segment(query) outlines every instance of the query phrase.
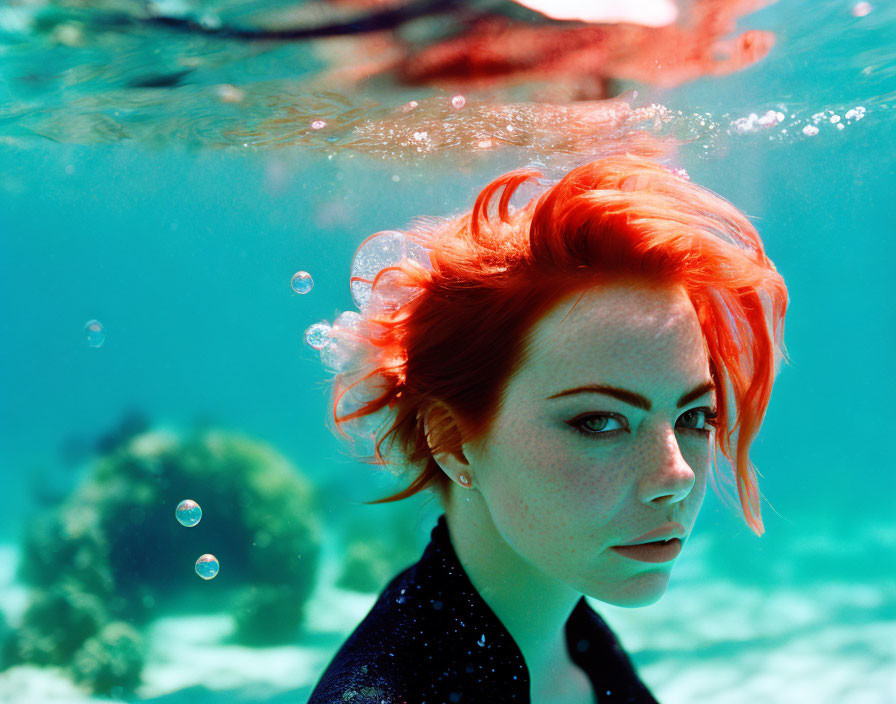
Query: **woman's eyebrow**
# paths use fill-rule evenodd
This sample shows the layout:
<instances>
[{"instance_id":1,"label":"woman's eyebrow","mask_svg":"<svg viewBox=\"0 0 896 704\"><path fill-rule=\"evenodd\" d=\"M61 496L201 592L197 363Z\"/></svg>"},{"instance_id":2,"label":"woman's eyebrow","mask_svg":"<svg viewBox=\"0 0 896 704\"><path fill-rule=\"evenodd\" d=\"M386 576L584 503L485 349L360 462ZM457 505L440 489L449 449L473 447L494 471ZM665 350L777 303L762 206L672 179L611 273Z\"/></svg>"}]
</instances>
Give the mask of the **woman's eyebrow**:
<instances>
[{"instance_id":1,"label":"woman's eyebrow","mask_svg":"<svg viewBox=\"0 0 896 704\"><path fill-rule=\"evenodd\" d=\"M585 385L557 393L545 398L552 399L579 393L597 393L611 396L646 411L650 411L652 407L651 401L642 395L631 391L606 385ZM714 382L710 380L702 383L682 396L678 402L677 408L680 408L714 389Z\"/></svg>"}]
</instances>

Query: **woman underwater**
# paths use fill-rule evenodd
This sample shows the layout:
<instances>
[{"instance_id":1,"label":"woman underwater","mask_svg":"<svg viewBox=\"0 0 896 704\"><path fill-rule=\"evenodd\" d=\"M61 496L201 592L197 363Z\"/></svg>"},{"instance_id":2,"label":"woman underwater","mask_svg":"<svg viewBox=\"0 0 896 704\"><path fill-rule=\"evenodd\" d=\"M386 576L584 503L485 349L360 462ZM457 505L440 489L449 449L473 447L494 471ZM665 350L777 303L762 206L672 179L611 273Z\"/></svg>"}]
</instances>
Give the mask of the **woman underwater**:
<instances>
[{"instance_id":1,"label":"woman underwater","mask_svg":"<svg viewBox=\"0 0 896 704\"><path fill-rule=\"evenodd\" d=\"M337 430L385 416L392 424L376 443L376 461L386 464L379 448L389 435L401 459L391 463L416 476L408 488L375 504L434 489L444 509L421 560L396 576L333 658L310 697L310 704L385 702L389 704L657 702L639 678L618 639L582 595L623 607L649 606L664 595L675 559L693 530L717 449L730 461L744 519L758 536L763 532L756 475L747 452L760 427L782 358L787 289L747 217L724 199L656 161L655 153L635 148L581 165L516 210L509 203L519 187L542 176L530 168L504 174L481 191L471 211L453 219L419 221L403 234L406 256L377 275L360 314L346 314L334 325L326 355L338 357L334 411Z\"/></svg>"}]
</instances>

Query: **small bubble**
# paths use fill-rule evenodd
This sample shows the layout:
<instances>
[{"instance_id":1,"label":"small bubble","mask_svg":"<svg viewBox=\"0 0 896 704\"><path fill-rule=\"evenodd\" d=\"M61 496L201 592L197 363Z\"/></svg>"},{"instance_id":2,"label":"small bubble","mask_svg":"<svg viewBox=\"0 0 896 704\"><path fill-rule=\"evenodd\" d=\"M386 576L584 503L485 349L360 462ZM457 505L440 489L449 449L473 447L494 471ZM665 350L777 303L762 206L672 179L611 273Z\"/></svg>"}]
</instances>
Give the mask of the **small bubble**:
<instances>
[{"instance_id":1,"label":"small bubble","mask_svg":"<svg viewBox=\"0 0 896 704\"><path fill-rule=\"evenodd\" d=\"M318 350L322 349L328 345L330 341L330 335L331 327L325 323L315 323L308 327L304 334L304 341L311 347Z\"/></svg>"},{"instance_id":2,"label":"small bubble","mask_svg":"<svg viewBox=\"0 0 896 704\"><path fill-rule=\"evenodd\" d=\"M843 123L838 123L836 126L838 130L843 130L845 126L844 125Z\"/></svg>"},{"instance_id":3,"label":"small bubble","mask_svg":"<svg viewBox=\"0 0 896 704\"><path fill-rule=\"evenodd\" d=\"M862 17L868 15L873 9L870 3L862 1L857 3L853 6L852 11L853 16L858 17Z\"/></svg>"},{"instance_id":4,"label":"small bubble","mask_svg":"<svg viewBox=\"0 0 896 704\"><path fill-rule=\"evenodd\" d=\"M831 116L829 121L833 124L839 123L841 119L840 116L835 114L835 115Z\"/></svg>"},{"instance_id":5,"label":"small bubble","mask_svg":"<svg viewBox=\"0 0 896 704\"><path fill-rule=\"evenodd\" d=\"M200 506L193 500L187 499L180 502L176 509L176 517L179 523L186 527L192 527L196 525L200 522L202 514Z\"/></svg>"},{"instance_id":6,"label":"small bubble","mask_svg":"<svg viewBox=\"0 0 896 704\"><path fill-rule=\"evenodd\" d=\"M297 293L302 294L306 294L312 289L314 284L311 276L308 272L302 271L298 271L293 276L291 280L291 288Z\"/></svg>"},{"instance_id":7,"label":"small bubble","mask_svg":"<svg viewBox=\"0 0 896 704\"><path fill-rule=\"evenodd\" d=\"M462 95L455 95L450 99L451 106L455 109L459 110L463 108L466 103L466 98Z\"/></svg>"},{"instance_id":8,"label":"small bubble","mask_svg":"<svg viewBox=\"0 0 896 704\"><path fill-rule=\"evenodd\" d=\"M219 563L216 557L211 554L204 554L195 562L195 570L198 576L205 580L209 580L213 578L218 574L219 568Z\"/></svg>"},{"instance_id":9,"label":"small bubble","mask_svg":"<svg viewBox=\"0 0 896 704\"><path fill-rule=\"evenodd\" d=\"M323 129L327 125L326 121L319 119L315 119L317 120L312 121L310 125L312 129L317 130Z\"/></svg>"},{"instance_id":10,"label":"small bubble","mask_svg":"<svg viewBox=\"0 0 896 704\"><path fill-rule=\"evenodd\" d=\"M804 135L811 136L817 135L819 131L818 128L812 125L806 125L802 131Z\"/></svg>"},{"instance_id":11,"label":"small bubble","mask_svg":"<svg viewBox=\"0 0 896 704\"><path fill-rule=\"evenodd\" d=\"M418 106L418 102L413 100L405 104L402 108L403 112L408 112L414 109Z\"/></svg>"},{"instance_id":12,"label":"small bubble","mask_svg":"<svg viewBox=\"0 0 896 704\"><path fill-rule=\"evenodd\" d=\"M393 182L398 183L400 180L400 176L396 174L397 175L392 175L391 179Z\"/></svg>"},{"instance_id":13,"label":"small bubble","mask_svg":"<svg viewBox=\"0 0 896 704\"><path fill-rule=\"evenodd\" d=\"M75 171L75 169L73 165L69 164L65 166L65 173L68 175L73 175Z\"/></svg>"},{"instance_id":14,"label":"small bubble","mask_svg":"<svg viewBox=\"0 0 896 704\"><path fill-rule=\"evenodd\" d=\"M845 117L849 120L855 120L857 121L863 119L865 115L865 108L861 106L857 106L856 108L853 108L846 112Z\"/></svg>"},{"instance_id":15,"label":"small bubble","mask_svg":"<svg viewBox=\"0 0 896 704\"><path fill-rule=\"evenodd\" d=\"M85 324L84 331L85 338L88 346L95 349L100 348L104 343L106 335L103 325L97 320L94 319L89 321Z\"/></svg>"}]
</instances>

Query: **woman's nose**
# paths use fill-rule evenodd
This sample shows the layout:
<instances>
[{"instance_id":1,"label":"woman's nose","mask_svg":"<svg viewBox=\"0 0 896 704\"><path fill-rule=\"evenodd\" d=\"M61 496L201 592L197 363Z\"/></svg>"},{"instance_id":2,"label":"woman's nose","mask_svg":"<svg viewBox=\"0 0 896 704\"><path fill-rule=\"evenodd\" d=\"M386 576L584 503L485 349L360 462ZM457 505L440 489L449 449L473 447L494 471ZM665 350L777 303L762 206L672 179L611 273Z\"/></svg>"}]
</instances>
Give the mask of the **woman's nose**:
<instances>
[{"instance_id":1,"label":"woman's nose","mask_svg":"<svg viewBox=\"0 0 896 704\"><path fill-rule=\"evenodd\" d=\"M657 442L657 448L649 452L649 458L641 479L639 490L640 498L644 503L665 504L675 503L684 499L693 489L696 479L696 474L683 455L674 433L671 429L663 433L663 438Z\"/></svg>"}]
</instances>

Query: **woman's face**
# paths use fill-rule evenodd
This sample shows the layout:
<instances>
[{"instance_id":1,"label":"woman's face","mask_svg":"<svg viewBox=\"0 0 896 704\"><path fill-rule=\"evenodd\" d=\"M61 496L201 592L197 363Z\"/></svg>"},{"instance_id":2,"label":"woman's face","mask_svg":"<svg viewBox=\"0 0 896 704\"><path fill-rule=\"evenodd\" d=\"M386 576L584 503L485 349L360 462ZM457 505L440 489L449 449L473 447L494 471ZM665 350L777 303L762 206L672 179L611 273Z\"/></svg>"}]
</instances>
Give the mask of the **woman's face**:
<instances>
[{"instance_id":1,"label":"woman's face","mask_svg":"<svg viewBox=\"0 0 896 704\"><path fill-rule=\"evenodd\" d=\"M681 524L689 536L704 498L712 444L704 410L716 410L714 390L708 390L678 406L681 399L710 380L708 358L696 312L683 290L628 282L590 288L564 321L578 294L567 297L535 325L529 359L509 381L504 406L485 441L465 450L475 481L499 533L513 549L537 567L590 597L621 606L639 606L655 602L665 592L674 560L653 564L632 559L611 550L673 520ZM613 387L644 398L640 406L605 393L560 393L588 385Z\"/></svg>"}]
</instances>

